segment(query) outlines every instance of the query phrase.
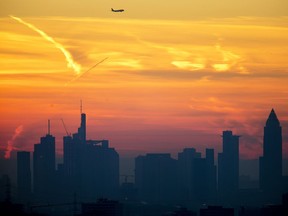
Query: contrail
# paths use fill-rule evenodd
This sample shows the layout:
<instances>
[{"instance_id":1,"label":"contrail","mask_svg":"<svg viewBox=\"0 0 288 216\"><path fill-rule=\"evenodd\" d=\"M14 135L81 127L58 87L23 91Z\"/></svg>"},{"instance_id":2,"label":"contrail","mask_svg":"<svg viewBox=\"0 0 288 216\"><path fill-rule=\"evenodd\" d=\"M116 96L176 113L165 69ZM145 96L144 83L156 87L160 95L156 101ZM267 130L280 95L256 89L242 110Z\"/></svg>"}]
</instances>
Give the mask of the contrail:
<instances>
[{"instance_id":1,"label":"contrail","mask_svg":"<svg viewBox=\"0 0 288 216\"><path fill-rule=\"evenodd\" d=\"M58 48L64 55L66 59L68 68L72 68L78 76L81 72L81 65L80 65L74 61L72 56L69 51L67 51L63 45L57 42L51 37L44 32L33 25L24 21L20 18L10 15L10 17L19 22L25 25L29 28L35 31L41 35L44 39L54 44L56 48Z\"/></svg>"},{"instance_id":2,"label":"contrail","mask_svg":"<svg viewBox=\"0 0 288 216\"><path fill-rule=\"evenodd\" d=\"M77 77L79 77L83 76L83 75L91 70L101 63L105 61L105 60L109 58L107 57L103 59L90 68L86 71L82 73L82 74Z\"/></svg>"},{"instance_id":3,"label":"contrail","mask_svg":"<svg viewBox=\"0 0 288 216\"><path fill-rule=\"evenodd\" d=\"M16 128L12 137L7 143L7 147L4 157L5 159L9 159L11 154L11 151L15 148L13 147L15 139L23 132L23 125L21 125Z\"/></svg>"},{"instance_id":4,"label":"contrail","mask_svg":"<svg viewBox=\"0 0 288 216\"><path fill-rule=\"evenodd\" d=\"M109 58L107 57L98 62L94 65L91 67L86 71L82 73L80 73L75 77L72 79L67 83L64 85L66 86L70 83L78 79L83 76L83 75L91 70L97 66L101 63L105 61L105 60Z\"/></svg>"}]
</instances>

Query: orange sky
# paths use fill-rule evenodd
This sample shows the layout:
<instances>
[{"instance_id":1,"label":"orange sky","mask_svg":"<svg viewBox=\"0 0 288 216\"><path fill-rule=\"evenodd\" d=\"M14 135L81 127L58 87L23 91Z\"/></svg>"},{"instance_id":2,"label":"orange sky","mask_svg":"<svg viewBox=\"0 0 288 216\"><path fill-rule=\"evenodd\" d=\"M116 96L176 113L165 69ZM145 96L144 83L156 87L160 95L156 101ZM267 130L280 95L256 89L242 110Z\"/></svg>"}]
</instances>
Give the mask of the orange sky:
<instances>
[{"instance_id":1,"label":"orange sky","mask_svg":"<svg viewBox=\"0 0 288 216\"><path fill-rule=\"evenodd\" d=\"M51 119L52 133L57 139L57 149L61 154L62 138L65 133L61 120L63 118L70 133L75 133L80 124L79 103L82 98L84 111L87 115L88 139L109 139L113 147L120 150L131 150L172 152L179 151L184 147L195 147L201 152L207 147L221 150L221 139L220 135L223 130L230 130L241 135L240 153L243 158L255 158L262 154L263 127L271 109L274 108L282 125L284 153L287 157L288 133L287 112L288 84L288 17L267 14L264 9L259 17L257 10L237 16L221 16L220 9L212 12L213 16L201 18L205 11L197 17L189 16L186 9L177 6L175 14L170 16L162 12L150 15L144 12L151 8L152 1L147 1L148 6L144 7L139 14L127 11L122 15L110 13L109 2L97 7L97 11L105 7L106 11L95 17L65 11L61 5L50 15L48 6L47 12L37 4L30 8L28 4L35 1L29 0L25 9L21 11L14 4L18 1L13 0L1 10L0 25L0 98L1 112L0 135L1 139L0 147L3 152L13 142L13 149L33 150L33 146L47 131L47 118ZM285 2L278 1L279 14L283 16L281 6L286 6ZM96 67L85 73L91 67L104 58L108 58ZM128 1L127 8L136 8L132 1ZM163 3L169 12L175 6ZM80 68L69 67L69 59ZM73 0L68 8L72 10L76 4ZM119 4L114 7L119 9L124 4ZM154 8L163 7L159 2ZM187 7L191 6L187 1L183 1ZM62 8L63 15L56 11ZM145 3L140 1L139 8ZM16 17L23 19L22 24ZM227 3L227 11L231 5ZM183 16L179 15L182 8ZM56 4L51 1L50 6Z\"/></svg>"}]
</instances>

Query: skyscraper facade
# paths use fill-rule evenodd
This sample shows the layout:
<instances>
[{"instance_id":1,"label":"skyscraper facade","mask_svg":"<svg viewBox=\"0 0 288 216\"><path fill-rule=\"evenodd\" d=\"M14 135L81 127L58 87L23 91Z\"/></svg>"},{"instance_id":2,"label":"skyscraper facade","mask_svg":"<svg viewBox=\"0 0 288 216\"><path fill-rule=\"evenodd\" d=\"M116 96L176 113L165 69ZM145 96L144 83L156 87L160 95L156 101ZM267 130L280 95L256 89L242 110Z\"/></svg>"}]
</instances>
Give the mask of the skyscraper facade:
<instances>
[{"instance_id":1,"label":"skyscraper facade","mask_svg":"<svg viewBox=\"0 0 288 216\"><path fill-rule=\"evenodd\" d=\"M280 191L281 193L282 179L282 130L281 126L274 109L272 109L267 120L264 128L263 151L263 155L260 159L260 174L259 178L261 191L262 190L268 199L269 196L270 200L268 201L280 201L281 196Z\"/></svg>"},{"instance_id":2,"label":"skyscraper facade","mask_svg":"<svg viewBox=\"0 0 288 216\"><path fill-rule=\"evenodd\" d=\"M21 152L17 152L17 179L18 197L20 202L23 203L29 202L31 197L31 178L30 159L30 152L22 151Z\"/></svg>"},{"instance_id":3,"label":"skyscraper facade","mask_svg":"<svg viewBox=\"0 0 288 216\"><path fill-rule=\"evenodd\" d=\"M151 153L144 156L138 156L135 160L135 184L139 192L139 199L148 202L160 202L173 203L177 197L175 197L176 191L176 180L177 178L175 174L176 172L176 165L177 161L172 158L170 154L162 153L164 154Z\"/></svg>"},{"instance_id":4,"label":"skyscraper facade","mask_svg":"<svg viewBox=\"0 0 288 216\"><path fill-rule=\"evenodd\" d=\"M196 151L196 149L192 148L184 148L182 152L178 153L177 170L177 177L178 175L177 182L179 200L181 200L184 202L191 202L196 200L197 198L195 192L195 178L196 172L194 171L195 163L195 159L200 159L201 157L201 153Z\"/></svg>"},{"instance_id":5,"label":"skyscraper facade","mask_svg":"<svg viewBox=\"0 0 288 216\"><path fill-rule=\"evenodd\" d=\"M35 195L40 199L44 197L48 199L52 198L55 180L55 137L50 134L49 130L48 133L45 137L41 137L40 143L34 145L33 162L33 171L34 191Z\"/></svg>"},{"instance_id":6,"label":"skyscraper facade","mask_svg":"<svg viewBox=\"0 0 288 216\"><path fill-rule=\"evenodd\" d=\"M81 189L83 196L93 200L105 197L111 199L115 199L119 198L119 156L115 149L109 147L109 140L87 140L82 152L81 180Z\"/></svg>"},{"instance_id":7,"label":"skyscraper facade","mask_svg":"<svg viewBox=\"0 0 288 216\"><path fill-rule=\"evenodd\" d=\"M212 203L216 200L217 190L217 168L214 161L214 149L206 149L206 166L207 178L207 182L206 197L207 203Z\"/></svg>"},{"instance_id":8,"label":"skyscraper facade","mask_svg":"<svg viewBox=\"0 0 288 216\"><path fill-rule=\"evenodd\" d=\"M193 203L195 206L200 205L204 203L209 204L213 204L216 199L217 182L216 177L216 167L214 164L214 149L206 149L206 158L201 157L201 153L196 151L196 149L192 148L185 148L182 152L178 153L177 170L177 183L178 199L185 203L189 204Z\"/></svg>"},{"instance_id":9,"label":"skyscraper facade","mask_svg":"<svg viewBox=\"0 0 288 216\"><path fill-rule=\"evenodd\" d=\"M221 200L227 202L235 202L237 198L239 186L239 135L233 135L232 131L224 131L222 136L223 140L223 152L218 154L218 193Z\"/></svg>"}]
</instances>

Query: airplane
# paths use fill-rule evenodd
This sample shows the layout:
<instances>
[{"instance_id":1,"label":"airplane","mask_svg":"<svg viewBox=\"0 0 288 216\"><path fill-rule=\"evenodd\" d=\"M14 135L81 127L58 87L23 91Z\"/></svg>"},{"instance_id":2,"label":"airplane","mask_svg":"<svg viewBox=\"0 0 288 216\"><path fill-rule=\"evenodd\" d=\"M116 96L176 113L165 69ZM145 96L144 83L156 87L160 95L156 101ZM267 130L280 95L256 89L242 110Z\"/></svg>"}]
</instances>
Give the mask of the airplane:
<instances>
[{"instance_id":1,"label":"airplane","mask_svg":"<svg viewBox=\"0 0 288 216\"><path fill-rule=\"evenodd\" d=\"M114 10L112 7L111 10L113 12L124 12L124 9L118 9Z\"/></svg>"}]
</instances>

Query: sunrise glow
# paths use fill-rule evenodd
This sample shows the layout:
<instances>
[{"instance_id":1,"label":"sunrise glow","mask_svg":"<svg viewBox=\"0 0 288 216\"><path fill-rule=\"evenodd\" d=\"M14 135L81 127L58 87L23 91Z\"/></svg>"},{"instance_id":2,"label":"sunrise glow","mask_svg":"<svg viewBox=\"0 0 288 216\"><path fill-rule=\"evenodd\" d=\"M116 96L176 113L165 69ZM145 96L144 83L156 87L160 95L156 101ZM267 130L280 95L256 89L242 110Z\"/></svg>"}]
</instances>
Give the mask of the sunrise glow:
<instances>
[{"instance_id":1,"label":"sunrise glow","mask_svg":"<svg viewBox=\"0 0 288 216\"><path fill-rule=\"evenodd\" d=\"M287 112L288 90L288 16L256 16L205 17L188 17L188 12L168 19L162 10L157 16L144 18L148 13L139 13L139 18L135 14L135 7L130 1L130 7L122 16L114 14L94 16L71 14L66 16L67 11L52 15L33 13L7 15L0 17L0 84L1 120L0 131L1 139L0 150L5 151L12 136L15 148L32 151L34 145L47 130L47 118L51 119L51 130L57 140L57 150L61 155L62 147L62 137L66 134L60 119L64 119L69 131L74 132L79 125L79 100L83 100L83 108L87 116L88 137L109 139L117 149L139 150L172 151L189 146L195 146L201 150L207 147L215 147L219 149L221 145L220 131L229 129L242 136L240 149L241 157L255 158L262 154L263 127L270 110L274 108L283 128L283 151L287 157L288 133L288 117ZM19 125L26 129L20 131ZM8 152L12 151L9 143ZM14 137L15 131L20 135ZM97 67L91 68L101 61Z\"/></svg>"}]
</instances>

